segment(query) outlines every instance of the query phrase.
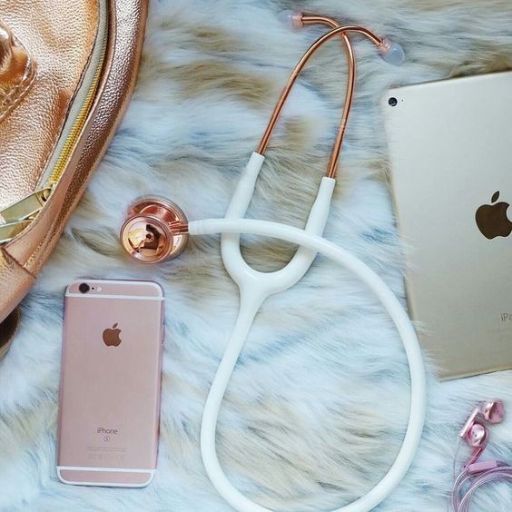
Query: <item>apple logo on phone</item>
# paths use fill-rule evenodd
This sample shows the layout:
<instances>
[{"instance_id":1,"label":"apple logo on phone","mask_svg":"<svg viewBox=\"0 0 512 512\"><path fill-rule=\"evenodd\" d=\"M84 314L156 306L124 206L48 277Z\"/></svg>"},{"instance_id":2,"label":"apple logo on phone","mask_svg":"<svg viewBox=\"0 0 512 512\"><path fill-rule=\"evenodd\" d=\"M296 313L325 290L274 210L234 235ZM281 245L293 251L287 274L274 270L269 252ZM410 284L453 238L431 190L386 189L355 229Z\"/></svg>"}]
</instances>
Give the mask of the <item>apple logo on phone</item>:
<instances>
[{"instance_id":1,"label":"apple logo on phone","mask_svg":"<svg viewBox=\"0 0 512 512\"><path fill-rule=\"evenodd\" d=\"M120 337L121 329L118 328L118 323L115 323L112 328L108 328L103 331L103 340L106 346L112 346L116 347L120 345L122 341Z\"/></svg>"},{"instance_id":2,"label":"apple logo on phone","mask_svg":"<svg viewBox=\"0 0 512 512\"><path fill-rule=\"evenodd\" d=\"M498 237L508 237L512 231L512 223L507 216L507 210L510 206L509 203L503 202L497 202L500 194L498 190L493 195L491 199L491 204L484 204L477 209L475 217L477 225L482 234L488 239L492 239Z\"/></svg>"}]
</instances>

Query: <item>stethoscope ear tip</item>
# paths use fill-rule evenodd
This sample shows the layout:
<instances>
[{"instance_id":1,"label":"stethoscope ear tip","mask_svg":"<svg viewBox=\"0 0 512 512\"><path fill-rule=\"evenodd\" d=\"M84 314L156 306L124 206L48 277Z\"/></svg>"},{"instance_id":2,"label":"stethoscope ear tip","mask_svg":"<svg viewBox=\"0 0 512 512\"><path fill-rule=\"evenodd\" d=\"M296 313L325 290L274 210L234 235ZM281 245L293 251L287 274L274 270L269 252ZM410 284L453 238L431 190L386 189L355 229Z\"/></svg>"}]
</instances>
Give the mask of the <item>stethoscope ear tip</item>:
<instances>
[{"instance_id":1,"label":"stethoscope ear tip","mask_svg":"<svg viewBox=\"0 0 512 512\"><path fill-rule=\"evenodd\" d=\"M405 53L402 46L398 43L393 41L388 38L383 38L379 46L379 51L383 60L392 65L399 66L405 62ZM283 10L278 15L278 19L285 25L292 29L299 29L304 26L303 13L299 11L287 10Z\"/></svg>"},{"instance_id":2,"label":"stethoscope ear tip","mask_svg":"<svg viewBox=\"0 0 512 512\"><path fill-rule=\"evenodd\" d=\"M286 10L282 10L278 15L278 19L284 24L293 29L299 29L303 27L302 17L302 13L300 11Z\"/></svg>"},{"instance_id":3,"label":"stethoscope ear tip","mask_svg":"<svg viewBox=\"0 0 512 512\"><path fill-rule=\"evenodd\" d=\"M402 46L398 43L391 40L387 38L384 38L382 43L379 48L379 52L383 60L392 65L398 66L402 65L405 61L405 52Z\"/></svg>"}]
</instances>

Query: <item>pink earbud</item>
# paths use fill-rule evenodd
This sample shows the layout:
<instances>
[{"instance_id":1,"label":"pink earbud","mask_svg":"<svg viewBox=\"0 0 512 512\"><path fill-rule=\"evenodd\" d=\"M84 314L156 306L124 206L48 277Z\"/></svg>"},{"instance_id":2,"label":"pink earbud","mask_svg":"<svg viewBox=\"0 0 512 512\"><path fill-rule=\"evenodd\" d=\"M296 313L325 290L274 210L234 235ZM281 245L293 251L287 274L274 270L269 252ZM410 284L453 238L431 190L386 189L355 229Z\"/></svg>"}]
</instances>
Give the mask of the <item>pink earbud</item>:
<instances>
[{"instance_id":1,"label":"pink earbud","mask_svg":"<svg viewBox=\"0 0 512 512\"><path fill-rule=\"evenodd\" d=\"M497 401L486 402L481 405L480 410L486 421L492 424L496 424L501 423L504 419L505 415L504 410L504 403L500 400L495 400Z\"/></svg>"},{"instance_id":2,"label":"pink earbud","mask_svg":"<svg viewBox=\"0 0 512 512\"><path fill-rule=\"evenodd\" d=\"M466 442L473 448L483 448L487 444L488 438L488 429L483 425L479 423L474 423L467 433L465 437Z\"/></svg>"},{"instance_id":3,"label":"pink earbud","mask_svg":"<svg viewBox=\"0 0 512 512\"><path fill-rule=\"evenodd\" d=\"M184 249L188 241L188 222L184 213L175 203L163 198L152 196L146 196L138 199L129 206L126 219L121 229L120 238L123 247L130 256L142 262L149 263L157 263L177 257Z\"/></svg>"},{"instance_id":4,"label":"pink earbud","mask_svg":"<svg viewBox=\"0 0 512 512\"><path fill-rule=\"evenodd\" d=\"M487 446L489 435L489 431L484 423L497 424L503 421L504 417L504 403L500 400L495 400L482 403L478 407L474 409L460 433L459 436L466 441L469 446L473 448L473 453L467 465L473 465Z\"/></svg>"},{"instance_id":5,"label":"pink earbud","mask_svg":"<svg viewBox=\"0 0 512 512\"><path fill-rule=\"evenodd\" d=\"M455 478L452 494L452 509L456 512L468 512L473 495L482 485L501 480L512 481L512 467L503 462L495 460L478 461L489 440L489 432L484 423L495 424L502 422L505 416L504 405L501 399L482 403L474 409L464 426L459 435L474 449L468 462L464 464L461 473Z\"/></svg>"}]
</instances>

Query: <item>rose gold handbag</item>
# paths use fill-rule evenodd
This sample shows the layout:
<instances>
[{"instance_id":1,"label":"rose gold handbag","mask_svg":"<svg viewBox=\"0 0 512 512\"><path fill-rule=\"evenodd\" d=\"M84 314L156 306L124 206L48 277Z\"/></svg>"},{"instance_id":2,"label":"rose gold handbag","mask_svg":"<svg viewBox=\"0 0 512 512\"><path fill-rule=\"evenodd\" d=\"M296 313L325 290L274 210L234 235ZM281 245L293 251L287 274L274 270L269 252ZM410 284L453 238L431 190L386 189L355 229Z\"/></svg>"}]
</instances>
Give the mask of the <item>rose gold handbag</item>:
<instances>
[{"instance_id":1,"label":"rose gold handbag","mask_svg":"<svg viewBox=\"0 0 512 512\"><path fill-rule=\"evenodd\" d=\"M67 220L83 193L88 179L104 153L125 108L134 85L142 44L147 11L147 0L4 0L0 6L0 357L6 352L18 321L17 307L32 285L36 276L56 245Z\"/></svg>"}]
</instances>

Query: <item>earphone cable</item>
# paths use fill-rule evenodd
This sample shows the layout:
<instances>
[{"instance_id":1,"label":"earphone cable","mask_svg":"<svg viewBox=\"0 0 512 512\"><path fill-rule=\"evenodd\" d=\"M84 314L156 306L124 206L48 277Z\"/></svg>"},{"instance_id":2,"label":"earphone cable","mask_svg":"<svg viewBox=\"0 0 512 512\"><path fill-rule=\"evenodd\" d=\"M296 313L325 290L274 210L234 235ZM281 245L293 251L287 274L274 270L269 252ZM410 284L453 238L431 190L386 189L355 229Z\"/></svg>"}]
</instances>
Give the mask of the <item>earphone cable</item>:
<instances>
[{"instance_id":1,"label":"earphone cable","mask_svg":"<svg viewBox=\"0 0 512 512\"><path fill-rule=\"evenodd\" d=\"M468 512L473 497L477 490L483 486L492 483L500 481L506 481L512 484L512 467L502 462L496 462L497 466L491 469L473 475L467 468L461 473L455 482L452 497L452 504L453 512Z\"/></svg>"}]
</instances>

